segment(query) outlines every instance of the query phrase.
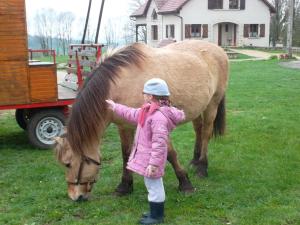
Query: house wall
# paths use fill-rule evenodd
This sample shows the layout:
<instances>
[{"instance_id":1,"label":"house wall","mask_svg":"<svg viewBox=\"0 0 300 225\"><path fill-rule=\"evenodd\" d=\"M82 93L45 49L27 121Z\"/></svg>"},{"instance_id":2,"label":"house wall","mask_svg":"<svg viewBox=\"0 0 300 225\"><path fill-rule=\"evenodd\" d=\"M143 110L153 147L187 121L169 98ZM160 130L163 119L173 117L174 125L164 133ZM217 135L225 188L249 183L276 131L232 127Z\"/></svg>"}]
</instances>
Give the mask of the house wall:
<instances>
[{"instance_id":1,"label":"house wall","mask_svg":"<svg viewBox=\"0 0 300 225\"><path fill-rule=\"evenodd\" d=\"M184 19L183 23L186 24L198 23L201 24L209 24L208 29L208 40L217 44L218 42L218 32L216 24L225 22L234 23L238 25L237 45L242 46L242 45L265 46L269 46L270 13L269 8L260 0L246 0L246 5L245 10L233 10L229 9L229 0L223 0L223 9L215 10L208 10L208 0L191 0L181 9L180 14ZM265 38L243 38L244 28L244 24L265 24Z\"/></svg>"},{"instance_id":2,"label":"house wall","mask_svg":"<svg viewBox=\"0 0 300 225\"><path fill-rule=\"evenodd\" d=\"M171 25L173 24L175 28L175 35L174 39L178 41L183 40L182 31L181 33L182 29L181 18L177 16L171 15L164 15L162 19L162 23L163 39L166 39L166 25Z\"/></svg>"},{"instance_id":3,"label":"house wall","mask_svg":"<svg viewBox=\"0 0 300 225\"><path fill-rule=\"evenodd\" d=\"M270 15L269 8L260 0L246 0L246 6L244 10L229 9L229 0L223 0L223 9L213 10L208 10L208 0L191 0L183 6L178 16L172 15L159 15L156 21L152 20L152 15L153 9L158 10L153 0L148 8L147 18L137 18L136 24L147 24L147 38L148 44L155 47L161 40L166 38L165 26L171 24L175 24L175 40L180 40L185 39L185 24L208 24L208 38L203 40L205 40L218 44L218 23L232 23L237 24L237 41L236 43L238 46L249 45L264 47L269 45ZM265 24L265 37L249 38L244 38L244 24ZM158 41L151 40L151 25L158 25ZM229 38L224 35L226 30L223 30L222 43L226 43ZM230 29L234 29L230 25ZM180 17L182 17L182 23Z\"/></svg>"},{"instance_id":4,"label":"house wall","mask_svg":"<svg viewBox=\"0 0 300 225\"><path fill-rule=\"evenodd\" d=\"M158 44L163 38L162 22L163 20L161 15L157 15L157 20L153 20L152 17L153 10L155 9L157 13L158 10L154 1L152 1L148 9L147 16L146 15L147 31L147 40L149 45L153 47L156 47ZM158 40L152 40L151 27L153 25L157 25L158 27Z\"/></svg>"}]
</instances>

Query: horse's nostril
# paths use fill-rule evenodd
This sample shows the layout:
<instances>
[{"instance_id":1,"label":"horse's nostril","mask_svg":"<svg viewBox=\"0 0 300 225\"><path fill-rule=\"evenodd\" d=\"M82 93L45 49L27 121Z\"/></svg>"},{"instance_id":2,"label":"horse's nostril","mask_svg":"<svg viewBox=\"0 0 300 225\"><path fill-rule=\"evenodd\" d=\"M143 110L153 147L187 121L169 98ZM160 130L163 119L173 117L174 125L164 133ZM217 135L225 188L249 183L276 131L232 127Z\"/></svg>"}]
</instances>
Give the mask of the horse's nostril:
<instances>
[{"instance_id":1,"label":"horse's nostril","mask_svg":"<svg viewBox=\"0 0 300 225\"><path fill-rule=\"evenodd\" d=\"M78 201L79 202L84 200L84 199L83 195L80 195L76 201Z\"/></svg>"}]
</instances>

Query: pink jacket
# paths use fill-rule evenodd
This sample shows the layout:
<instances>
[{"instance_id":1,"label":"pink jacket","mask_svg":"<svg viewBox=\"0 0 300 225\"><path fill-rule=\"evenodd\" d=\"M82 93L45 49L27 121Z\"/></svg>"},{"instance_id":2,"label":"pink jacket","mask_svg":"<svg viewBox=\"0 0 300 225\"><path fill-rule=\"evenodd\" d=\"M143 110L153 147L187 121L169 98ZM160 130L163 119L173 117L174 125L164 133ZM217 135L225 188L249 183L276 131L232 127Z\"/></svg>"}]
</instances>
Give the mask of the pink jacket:
<instances>
[{"instance_id":1,"label":"pink jacket","mask_svg":"<svg viewBox=\"0 0 300 225\"><path fill-rule=\"evenodd\" d=\"M145 177L145 172L148 165L153 165L158 167L157 173L151 178L158 178L163 176L167 158L167 153L169 133L175 128L178 123L182 122L185 118L184 112L174 107L169 107L165 106L161 107L146 118L143 128L138 123L138 119L141 108L136 109L125 106L120 104L116 104L114 110L117 115L131 123L137 125L135 137L132 149L131 154L128 161L127 168L132 171Z\"/></svg>"}]
</instances>

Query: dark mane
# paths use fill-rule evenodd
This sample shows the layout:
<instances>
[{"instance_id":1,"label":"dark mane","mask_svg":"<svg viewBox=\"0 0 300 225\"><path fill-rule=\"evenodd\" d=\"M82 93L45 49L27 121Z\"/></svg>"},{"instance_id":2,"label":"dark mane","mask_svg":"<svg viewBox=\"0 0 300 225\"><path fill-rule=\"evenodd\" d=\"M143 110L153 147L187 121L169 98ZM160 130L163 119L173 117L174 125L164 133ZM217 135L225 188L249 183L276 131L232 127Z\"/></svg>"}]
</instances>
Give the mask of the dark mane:
<instances>
[{"instance_id":1,"label":"dark mane","mask_svg":"<svg viewBox=\"0 0 300 225\"><path fill-rule=\"evenodd\" d=\"M74 153L82 155L85 149L92 148L97 143L99 143L99 134L104 127L105 118L107 114L107 105L105 101L108 98L111 82L115 82L115 80L119 75L120 70L123 68L127 68L133 66L141 67L143 61L146 56L140 47L140 44L134 44L118 51L109 57L103 60L97 69L92 72L89 79L85 81L85 85L79 93L74 104L73 103L71 114L67 126L67 138Z\"/></svg>"}]
</instances>

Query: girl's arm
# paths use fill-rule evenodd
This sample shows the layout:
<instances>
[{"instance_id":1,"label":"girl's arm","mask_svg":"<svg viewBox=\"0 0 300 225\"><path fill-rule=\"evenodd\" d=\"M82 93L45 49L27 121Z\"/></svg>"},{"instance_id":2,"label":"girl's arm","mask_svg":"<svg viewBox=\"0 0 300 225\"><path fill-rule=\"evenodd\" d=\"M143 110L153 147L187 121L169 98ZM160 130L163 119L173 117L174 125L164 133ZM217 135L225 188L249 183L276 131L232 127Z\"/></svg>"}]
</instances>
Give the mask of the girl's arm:
<instances>
[{"instance_id":1,"label":"girl's arm","mask_svg":"<svg viewBox=\"0 0 300 225\"><path fill-rule=\"evenodd\" d=\"M169 132L167 128L167 120L155 120L157 121L152 121L151 127L152 133L152 149L149 164L158 167L163 164L166 159L163 157L167 155L168 154L165 154L168 148L168 140Z\"/></svg>"},{"instance_id":2,"label":"girl's arm","mask_svg":"<svg viewBox=\"0 0 300 225\"><path fill-rule=\"evenodd\" d=\"M118 104L115 103L113 110L118 116L128 121L129 122L134 124L137 125L138 121L138 117L140 109L139 107L138 109L134 108L128 107L124 105Z\"/></svg>"}]
</instances>

